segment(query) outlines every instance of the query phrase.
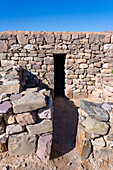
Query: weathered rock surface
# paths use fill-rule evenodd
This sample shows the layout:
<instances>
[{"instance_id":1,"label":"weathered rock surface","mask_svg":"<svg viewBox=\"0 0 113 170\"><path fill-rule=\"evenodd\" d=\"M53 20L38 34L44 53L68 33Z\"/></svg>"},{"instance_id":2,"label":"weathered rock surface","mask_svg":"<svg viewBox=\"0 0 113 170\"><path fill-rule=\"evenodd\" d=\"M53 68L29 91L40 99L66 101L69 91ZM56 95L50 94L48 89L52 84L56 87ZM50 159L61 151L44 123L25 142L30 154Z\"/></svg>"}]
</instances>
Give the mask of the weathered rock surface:
<instances>
[{"instance_id":1,"label":"weathered rock surface","mask_svg":"<svg viewBox=\"0 0 113 170\"><path fill-rule=\"evenodd\" d=\"M25 93L27 94L18 100L14 101L13 105L14 113L18 113L31 111L34 110L45 107L46 106L46 102L45 97L44 95L40 93L35 92L33 93Z\"/></svg>"},{"instance_id":2,"label":"weathered rock surface","mask_svg":"<svg viewBox=\"0 0 113 170\"><path fill-rule=\"evenodd\" d=\"M34 135L39 134L41 134L51 132L53 131L52 122L52 120L44 120L39 123L32 125L27 125L26 127L29 133Z\"/></svg>"},{"instance_id":3,"label":"weathered rock surface","mask_svg":"<svg viewBox=\"0 0 113 170\"><path fill-rule=\"evenodd\" d=\"M33 113L32 113L28 112L26 113L18 114L14 117L16 117L16 121L22 126L29 125L30 124L34 124L36 121L36 117L33 111Z\"/></svg>"},{"instance_id":4,"label":"weathered rock surface","mask_svg":"<svg viewBox=\"0 0 113 170\"><path fill-rule=\"evenodd\" d=\"M20 99L22 96L22 94L13 94L10 96L10 100L12 100L12 101Z\"/></svg>"},{"instance_id":5,"label":"weathered rock surface","mask_svg":"<svg viewBox=\"0 0 113 170\"><path fill-rule=\"evenodd\" d=\"M28 39L27 36L26 36L23 34L18 34L17 37L19 44L20 44L24 45L28 43Z\"/></svg>"},{"instance_id":6,"label":"weathered rock surface","mask_svg":"<svg viewBox=\"0 0 113 170\"><path fill-rule=\"evenodd\" d=\"M10 153L11 151L11 155L12 154L16 156L17 155L21 156L19 155L26 155L31 154L35 152L36 138L35 136L30 135L26 133L20 133L22 134L12 135L9 137L8 148Z\"/></svg>"},{"instance_id":7,"label":"weathered rock surface","mask_svg":"<svg viewBox=\"0 0 113 170\"><path fill-rule=\"evenodd\" d=\"M78 126L76 140L76 145L79 155L81 158L83 160L88 158L91 152L91 141L89 140L90 136L90 134L86 132L85 131L83 127L79 124Z\"/></svg>"},{"instance_id":8,"label":"weathered rock surface","mask_svg":"<svg viewBox=\"0 0 113 170\"><path fill-rule=\"evenodd\" d=\"M10 108L11 110L12 104L11 106L10 102L6 101L1 104L0 105L0 114L7 113Z\"/></svg>"},{"instance_id":9,"label":"weathered rock surface","mask_svg":"<svg viewBox=\"0 0 113 170\"><path fill-rule=\"evenodd\" d=\"M86 132L96 134L103 135L107 134L109 127L109 125L107 123L98 121L94 119L93 119L88 116L84 121L83 124L85 127Z\"/></svg>"},{"instance_id":10,"label":"weathered rock surface","mask_svg":"<svg viewBox=\"0 0 113 170\"><path fill-rule=\"evenodd\" d=\"M52 108L43 108L42 110L41 108L38 112L38 115L40 119L51 119L52 117Z\"/></svg>"},{"instance_id":11,"label":"weathered rock surface","mask_svg":"<svg viewBox=\"0 0 113 170\"><path fill-rule=\"evenodd\" d=\"M43 135L39 137L38 144L37 156L42 160L45 161L49 160L51 152L52 138L52 134L46 134L48 135Z\"/></svg>"},{"instance_id":12,"label":"weathered rock surface","mask_svg":"<svg viewBox=\"0 0 113 170\"><path fill-rule=\"evenodd\" d=\"M3 52L7 52L8 47L6 42L5 41L1 41L0 39L0 53Z\"/></svg>"},{"instance_id":13,"label":"weathered rock surface","mask_svg":"<svg viewBox=\"0 0 113 170\"><path fill-rule=\"evenodd\" d=\"M112 109L110 105L106 103L104 103L103 105L102 103L102 108L107 111L111 110Z\"/></svg>"},{"instance_id":14,"label":"weathered rock surface","mask_svg":"<svg viewBox=\"0 0 113 170\"><path fill-rule=\"evenodd\" d=\"M109 117L109 116L108 112L105 112L107 111L102 108L101 107L99 104L96 104L88 101L82 100L80 100L80 108L86 112L91 118L94 118L100 121L108 121Z\"/></svg>"},{"instance_id":15,"label":"weathered rock surface","mask_svg":"<svg viewBox=\"0 0 113 170\"><path fill-rule=\"evenodd\" d=\"M15 93L19 93L20 85L18 84L11 84L7 85L4 85L0 86L0 94L4 93L11 94Z\"/></svg>"},{"instance_id":16,"label":"weathered rock surface","mask_svg":"<svg viewBox=\"0 0 113 170\"><path fill-rule=\"evenodd\" d=\"M4 132L1 136L0 134L0 143L6 143L7 139L8 139L9 135L5 133Z\"/></svg>"},{"instance_id":17,"label":"weathered rock surface","mask_svg":"<svg viewBox=\"0 0 113 170\"><path fill-rule=\"evenodd\" d=\"M6 134L13 134L18 133L23 131L24 129L21 125L15 124L11 125L8 125L6 128Z\"/></svg>"},{"instance_id":18,"label":"weathered rock surface","mask_svg":"<svg viewBox=\"0 0 113 170\"><path fill-rule=\"evenodd\" d=\"M100 149L100 148L105 147L106 144L104 139L101 137L102 138L98 138L94 140L92 140L93 147L94 146L95 146Z\"/></svg>"}]
</instances>

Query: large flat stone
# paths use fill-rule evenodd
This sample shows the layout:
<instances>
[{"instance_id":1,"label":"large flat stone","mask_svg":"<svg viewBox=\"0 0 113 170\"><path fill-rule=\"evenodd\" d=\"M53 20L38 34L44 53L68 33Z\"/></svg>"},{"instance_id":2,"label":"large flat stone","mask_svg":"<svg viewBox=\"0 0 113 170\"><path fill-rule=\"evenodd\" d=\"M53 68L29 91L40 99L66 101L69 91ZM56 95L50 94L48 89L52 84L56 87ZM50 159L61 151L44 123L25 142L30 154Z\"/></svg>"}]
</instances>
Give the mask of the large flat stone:
<instances>
[{"instance_id":1,"label":"large flat stone","mask_svg":"<svg viewBox=\"0 0 113 170\"><path fill-rule=\"evenodd\" d=\"M12 135L9 137L8 144L8 149L10 153L11 151L11 154L16 155L14 156L20 155L18 156L31 154L35 152L36 141L36 137L28 134L26 133L22 133L17 135Z\"/></svg>"},{"instance_id":2,"label":"large flat stone","mask_svg":"<svg viewBox=\"0 0 113 170\"><path fill-rule=\"evenodd\" d=\"M109 117L109 115L107 111L102 108L100 104L96 104L88 101L82 100L80 100L80 108L86 112L91 118L94 118L100 121L108 121Z\"/></svg>"},{"instance_id":3,"label":"large flat stone","mask_svg":"<svg viewBox=\"0 0 113 170\"><path fill-rule=\"evenodd\" d=\"M13 105L14 113L18 113L31 111L34 110L45 107L46 106L46 102L45 97L44 95L40 93L35 92L33 93L25 93L27 94L18 100L14 101Z\"/></svg>"},{"instance_id":4,"label":"large flat stone","mask_svg":"<svg viewBox=\"0 0 113 170\"><path fill-rule=\"evenodd\" d=\"M52 138L52 134L47 134L49 135L44 135L39 137L38 144L37 156L42 160L44 161L49 160L51 152Z\"/></svg>"},{"instance_id":5,"label":"large flat stone","mask_svg":"<svg viewBox=\"0 0 113 170\"><path fill-rule=\"evenodd\" d=\"M101 122L91 118L89 116L84 120L83 124L85 127L85 131L92 134L104 135L107 134L109 127L109 125L104 122Z\"/></svg>"},{"instance_id":6,"label":"large flat stone","mask_svg":"<svg viewBox=\"0 0 113 170\"><path fill-rule=\"evenodd\" d=\"M43 120L42 122L32 125L27 125L26 127L29 133L34 135L46 133L51 132L53 131L52 122L52 120Z\"/></svg>"}]
</instances>

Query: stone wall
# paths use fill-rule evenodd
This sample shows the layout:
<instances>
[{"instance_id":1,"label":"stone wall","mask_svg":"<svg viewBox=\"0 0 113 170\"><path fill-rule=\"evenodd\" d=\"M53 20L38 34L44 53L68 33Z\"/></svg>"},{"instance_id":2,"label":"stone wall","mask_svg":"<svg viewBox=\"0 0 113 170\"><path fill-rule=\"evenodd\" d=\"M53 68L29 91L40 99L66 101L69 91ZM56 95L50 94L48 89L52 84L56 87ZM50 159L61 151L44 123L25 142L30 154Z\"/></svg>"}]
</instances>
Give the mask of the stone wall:
<instances>
[{"instance_id":1,"label":"stone wall","mask_svg":"<svg viewBox=\"0 0 113 170\"><path fill-rule=\"evenodd\" d=\"M39 81L36 77L22 68L15 67L11 66L5 66L0 68L0 153L5 152L8 150L12 155L17 156L27 155L32 154L36 152L38 157L42 160L45 161L50 158L52 142L53 127L52 118L53 111L52 100L52 91L46 89L39 85ZM30 80L30 75L37 86L33 88L30 87L31 82L28 84L30 88L26 87L26 83L22 83L24 78L28 79L28 75Z\"/></svg>"},{"instance_id":2,"label":"stone wall","mask_svg":"<svg viewBox=\"0 0 113 170\"><path fill-rule=\"evenodd\" d=\"M2 66L11 65L14 67L20 66L24 69L31 73L29 74L26 73L22 83L24 86L30 74L34 75L38 78L40 82L54 89L54 54L66 54L65 65L65 94L70 98L86 97L92 94L96 87L95 88L96 77L97 73L108 74L112 74L113 62L113 37L111 34L101 33L67 32L5 32L0 34L0 58ZM30 80L32 86L37 82Z\"/></svg>"},{"instance_id":3,"label":"stone wall","mask_svg":"<svg viewBox=\"0 0 113 170\"><path fill-rule=\"evenodd\" d=\"M79 120L77 133L76 140L76 146L78 150L81 160L82 168L84 169L105 169L106 166L111 169L113 169L113 163L112 165L113 157L113 102L111 103L93 103L88 101L82 100L80 100L80 108L78 109L79 115ZM89 164L89 168L88 167Z\"/></svg>"}]
</instances>

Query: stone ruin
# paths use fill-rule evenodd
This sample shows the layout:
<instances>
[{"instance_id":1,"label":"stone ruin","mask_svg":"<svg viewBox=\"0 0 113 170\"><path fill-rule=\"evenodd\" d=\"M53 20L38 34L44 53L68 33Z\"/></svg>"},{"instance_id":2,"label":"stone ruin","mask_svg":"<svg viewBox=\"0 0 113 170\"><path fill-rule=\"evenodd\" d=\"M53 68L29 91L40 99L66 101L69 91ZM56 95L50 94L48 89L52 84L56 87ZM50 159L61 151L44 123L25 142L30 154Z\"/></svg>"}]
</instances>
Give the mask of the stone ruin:
<instances>
[{"instance_id":1,"label":"stone ruin","mask_svg":"<svg viewBox=\"0 0 113 170\"><path fill-rule=\"evenodd\" d=\"M25 84L24 82L24 87L21 81L24 77L22 76L26 73L21 68L17 68L15 69L11 66L0 67L0 77L1 75L0 82L0 103L0 152L4 152L8 150L11 154L16 156L27 155L37 152L37 156L42 160L45 161L49 159L50 158L52 141L52 134L53 130L52 119L53 108L52 103L52 91L46 89L41 87L39 83L39 80L35 78L35 82L39 86L32 88L28 88L23 91L23 89L25 89ZM32 75L32 79L33 81L33 77Z\"/></svg>"},{"instance_id":2,"label":"stone ruin","mask_svg":"<svg viewBox=\"0 0 113 170\"><path fill-rule=\"evenodd\" d=\"M108 162L113 159L113 113L113 102L111 103L101 103L97 104L84 100L81 99L80 102L80 108L78 109L79 117L78 132L77 130L76 143L77 149L79 153L79 155L84 166L84 162L86 162L86 159L90 164L90 168L92 169L96 169L100 168L104 160L107 164L107 160Z\"/></svg>"},{"instance_id":3,"label":"stone ruin","mask_svg":"<svg viewBox=\"0 0 113 170\"><path fill-rule=\"evenodd\" d=\"M113 146L112 141L112 134L113 94L113 76L112 72L113 66L113 35L105 33L66 32L20 32L16 31L14 32L8 32L0 33L0 59L1 63L0 74L0 101L1 99L0 108L0 152L6 151L8 149L13 155L24 155L38 151L37 154L40 159L45 160L49 159L51 151L53 126L52 128L52 119L53 111L52 100L54 92L58 91L65 92L65 96L75 99L88 97L92 96L100 102L105 102L107 103L96 104L82 100L81 101L80 109L78 110L79 114L78 130L77 135L77 147L82 160L92 160L91 155L95 156L98 152L104 150L103 153L109 154ZM59 75L57 72L59 67Z\"/></svg>"}]
</instances>

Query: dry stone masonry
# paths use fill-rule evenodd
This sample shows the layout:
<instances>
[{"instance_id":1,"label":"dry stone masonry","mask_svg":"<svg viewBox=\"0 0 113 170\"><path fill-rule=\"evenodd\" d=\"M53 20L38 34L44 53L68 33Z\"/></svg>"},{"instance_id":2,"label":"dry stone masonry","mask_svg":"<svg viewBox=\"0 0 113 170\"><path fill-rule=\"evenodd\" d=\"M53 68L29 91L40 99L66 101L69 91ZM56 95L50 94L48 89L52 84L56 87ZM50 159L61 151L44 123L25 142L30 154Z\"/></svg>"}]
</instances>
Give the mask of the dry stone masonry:
<instances>
[{"instance_id":1,"label":"dry stone masonry","mask_svg":"<svg viewBox=\"0 0 113 170\"><path fill-rule=\"evenodd\" d=\"M113 76L112 72L113 68L113 35L105 33L67 32L19 32L17 31L13 32L8 32L0 33L0 65L1 63L0 72L0 153L8 150L14 155L24 155L36 152L38 157L43 160L46 160L50 158L52 139L53 126L52 125L52 118L53 110L52 101L54 86L54 55L59 54L65 54L65 70L65 95L69 98L81 98L93 96L102 102L104 101L107 103L96 104L82 100L79 110L79 118L77 140L77 146L82 160L91 158L91 154L95 159L95 155L100 155L106 152L110 155L113 144L112 140L113 135L112 131L113 119ZM94 161L94 159L90 159L90 161Z\"/></svg>"},{"instance_id":2,"label":"dry stone masonry","mask_svg":"<svg viewBox=\"0 0 113 170\"><path fill-rule=\"evenodd\" d=\"M5 66L0 68L0 152L4 152L8 150L11 154L16 156L27 155L37 152L37 156L42 160L45 161L49 159L50 158L52 141L52 135L53 131L52 118L53 111L52 100L52 91L48 90L45 89L40 86L39 86L32 88L28 88L24 91L21 89L25 89L25 84L21 86L23 78L23 69L21 68L10 65L10 66L5 65Z\"/></svg>"},{"instance_id":3,"label":"dry stone masonry","mask_svg":"<svg viewBox=\"0 0 113 170\"><path fill-rule=\"evenodd\" d=\"M2 66L12 65L16 67L19 65L24 69L28 71L28 72L23 73L24 75L21 86L27 87L36 84L36 79L31 80L34 74L43 84L48 85L50 88L54 88L54 54L65 54L65 95L71 98L86 97L92 94L99 96L103 99L111 97L112 93L105 88L105 90L101 90L101 86L103 82L98 82L98 74L103 75L103 81L105 80L107 84L112 88L112 84L111 83L112 79L113 57L113 38L112 34L102 33L66 32L13 32L8 32L0 33L0 58ZM104 88L103 84L102 88ZM109 77L108 79L107 74Z\"/></svg>"},{"instance_id":4,"label":"dry stone masonry","mask_svg":"<svg viewBox=\"0 0 113 170\"><path fill-rule=\"evenodd\" d=\"M113 159L113 113L113 102L111 103L99 103L99 104L86 101L81 99L80 102L80 108L78 109L79 115L79 121L77 135L76 140L76 144L79 154L82 163L86 161L90 163L91 169L101 169L101 166L104 161L107 163L108 162ZM113 167L113 165L109 165L112 167L111 170Z\"/></svg>"}]
</instances>

